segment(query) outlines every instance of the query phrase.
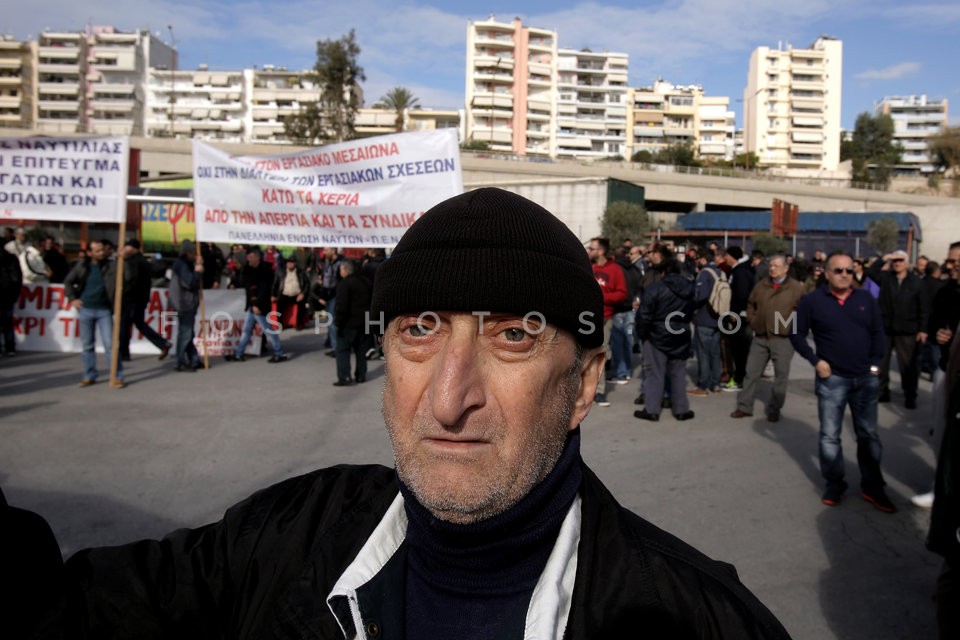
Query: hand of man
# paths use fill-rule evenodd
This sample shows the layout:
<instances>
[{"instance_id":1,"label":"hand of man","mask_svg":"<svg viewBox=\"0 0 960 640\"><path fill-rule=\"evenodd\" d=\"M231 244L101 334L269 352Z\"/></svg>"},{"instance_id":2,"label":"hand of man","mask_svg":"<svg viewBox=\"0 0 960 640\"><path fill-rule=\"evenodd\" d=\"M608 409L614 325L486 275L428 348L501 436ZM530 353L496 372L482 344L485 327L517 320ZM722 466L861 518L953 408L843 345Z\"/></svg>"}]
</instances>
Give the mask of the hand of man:
<instances>
[{"instance_id":1,"label":"hand of man","mask_svg":"<svg viewBox=\"0 0 960 640\"><path fill-rule=\"evenodd\" d=\"M81 299L78 298L73 300L72 299L71 304L72 308L78 310L82 309L83 305L83 304Z\"/></svg>"},{"instance_id":2,"label":"hand of man","mask_svg":"<svg viewBox=\"0 0 960 640\"><path fill-rule=\"evenodd\" d=\"M819 360L816 365L815 368L818 376L823 379L828 378L832 374L832 370L828 362L824 360Z\"/></svg>"},{"instance_id":3,"label":"hand of man","mask_svg":"<svg viewBox=\"0 0 960 640\"><path fill-rule=\"evenodd\" d=\"M260 310L258 306L255 305L251 307L251 311L256 315L262 315Z\"/></svg>"},{"instance_id":4,"label":"hand of man","mask_svg":"<svg viewBox=\"0 0 960 640\"><path fill-rule=\"evenodd\" d=\"M937 331L936 336L936 340L938 344L942 345L946 345L952 340L953 334L952 330L948 328L942 328Z\"/></svg>"},{"instance_id":5,"label":"hand of man","mask_svg":"<svg viewBox=\"0 0 960 640\"><path fill-rule=\"evenodd\" d=\"M296 300L297 302L301 302L304 298L304 296L301 292L301 294L297 295Z\"/></svg>"},{"instance_id":6,"label":"hand of man","mask_svg":"<svg viewBox=\"0 0 960 640\"><path fill-rule=\"evenodd\" d=\"M925 344L929 335L925 332L919 332L917 335L916 340L922 344Z\"/></svg>"}]
</instances>

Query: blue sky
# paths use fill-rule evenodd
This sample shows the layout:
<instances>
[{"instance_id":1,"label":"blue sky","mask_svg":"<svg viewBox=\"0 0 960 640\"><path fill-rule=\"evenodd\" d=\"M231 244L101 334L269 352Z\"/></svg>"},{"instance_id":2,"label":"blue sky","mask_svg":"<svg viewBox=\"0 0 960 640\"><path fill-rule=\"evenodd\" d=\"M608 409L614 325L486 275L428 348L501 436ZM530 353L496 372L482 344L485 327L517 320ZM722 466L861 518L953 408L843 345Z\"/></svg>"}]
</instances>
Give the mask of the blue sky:
<instances>
[{"instance_id":1,"label":"blue sky","mask_svg":"<svg viewBox=\"0 0 960 640\"><path fill-rule=\"evenodd\" d=\"M922 94L951 101L951 123L960 125L960 1L933 0L911 4L898 0L692 0L583 2L559 0L533 2L401 0L352 0L345 2L294 0L193 1L175 0L36 0L5 7L0 30L19 38L33 37L46 28L76 30L87 24L110 24L126 31L146 26L167 41L172 24L184 69L207 63L211 69L232 69L270 64L301 70L314 64L316 40L340 37L355 28L367 79L364 85L367 106L398 84L412 90L424 107L459 108L463 107L466 28L468 20L485 20L491 13L506 23L519 15L526 25L558 31L560 47L627 52L630 57L630 85L648 85L659 76L676 84L701 84L708 95L729 95L739 126L750 52L758 46L776 47L780 43L807 48L821 33L843 40L843 127L852 128L856 116L884 96Z\"/></svg>"}]
</instances>

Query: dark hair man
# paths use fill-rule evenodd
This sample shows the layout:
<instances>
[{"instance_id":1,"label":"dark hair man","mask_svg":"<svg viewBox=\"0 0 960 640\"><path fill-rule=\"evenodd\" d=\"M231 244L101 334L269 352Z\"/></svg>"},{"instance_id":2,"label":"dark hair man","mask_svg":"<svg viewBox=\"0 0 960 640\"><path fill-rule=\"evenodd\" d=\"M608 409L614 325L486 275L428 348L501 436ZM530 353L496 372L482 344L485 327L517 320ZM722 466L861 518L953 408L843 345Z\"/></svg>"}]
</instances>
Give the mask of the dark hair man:
<instances>
[{"instance_id":1,"label":"dark hair man","mask_svg":"<svg viewBox=\"0 0 960 640\"><path fill-rule=\"evenodd\" d=\"M162 360L167 356L173 345L150 326L145 320L145 312L149 301L151 289L151 265L141 252L141 245L138 239L130 239L125 243L122 253L124 260L124 287L122 303L119 354L122 360L127 361L131 360L130 347L131 334L134 327L148 340L161 351L158 359Z\"/></svg>"},{"instance_id":2,"label":"dark hair man","mask_svg":"<svg viewBox=\"0 0 960 640\"><path fill-rule=\"evenodd\" d=\"M267 319L267 314L271 312L271 293L275 276L273 267L265 261L258 247L252 247L247 249L246 262L242 271L242 278L246 292L246 308L247 312L240 341L234 354L225 355L225 361L244 362L246 348L252 338L255 326L259 325L263 334L268 336L273 353L268 363L279 363L287 361L288 357L284 352L279 337L279 327L274 329Z\"/></svg>"},{"instance_id":3,"label":"dark hair man","mask_svg":"<svg viewBox=\"0 0 960 640\"><path fill-rule=\"evenodd\" d=\"M113 321L113 302L116 290L116 263L105 258L104 244L95 240L90 245L85 258L76 264L65 279L64 288L71 305L78 313L78 319L82 344L82 359L84 372L80 387L87 387L95 383L98 376L96 364L97 357L95 349L96 333L100 333L100 341L109 359L112 349ZM124 387L122 362L118 362L117 377L119 381L117 387Z\"/></svg>"},{"instance_id":4,"label":"dark hair man","mask_svg":"<svg viewBox=\"0 0 960 640\"><path fill-rule=\"evenodd\" d=\"M614 261L609 258L610 248L609 239L596 237L590 240L587 247L587 253L593 266L593 272L597 282L600 286L603 297L603 322L604 344L608 360L611 359L610 343L613 326L613 317L617 305L627 300L626 280L622 268ZM606 396L606 375L601 375L598 384L596 402L598 406L608 407L610 403Z\"/></svg>"},{"instance_id":5,"label":"dark hair man","mask_svg":"<svg viewBox=\"0 0 960 640\"><path fill-rule=\"evenodd\" d=\"M222 521L200 529L176 531L164 540L83 552L67 562L66 634L81 626L100 636L170 637L471 638L609 638L638 632L657 638L787 638L784 628L740 582L730 566L712 560L620 506L580 458L580 424L590 410L603 369L602 296L580 242L561 221L531 201L498 189L479 189L447 200L428 211L409 228L378 273L372 303L372 321L383 322L386 365L381 409L395 454L396 470L378 466L344 466L321 470L276 485L229 510Z\"/></svg>"},{"instance_id":6,"label":"dark hair man","mask_svg":"<svg viewBox=\"0 0 960 640\"><path fill-rule=\"evenodd\" d=\"M821 472L827 484L821 501L828 506L838 506L846 489L843 453L840 440L845 407L849 404L857 440L857 457L861 474L861 496L879 509L890 514L897 510L883 489L885 484L880 467L882 447L877 429L877 403L879 392L879 363L883 355L884 335L880 310L876 300L864 290L851 287L854 272L852 258L844 253L833 253L827 260L826 269L828 286L820 287L802 297L797 310L797 330L790 337L794 349L814 366L816 371L816 390L820 419L819 449ZM816 352L805 341L811 331L814 337Z\"/></svg>"}]
</instances>

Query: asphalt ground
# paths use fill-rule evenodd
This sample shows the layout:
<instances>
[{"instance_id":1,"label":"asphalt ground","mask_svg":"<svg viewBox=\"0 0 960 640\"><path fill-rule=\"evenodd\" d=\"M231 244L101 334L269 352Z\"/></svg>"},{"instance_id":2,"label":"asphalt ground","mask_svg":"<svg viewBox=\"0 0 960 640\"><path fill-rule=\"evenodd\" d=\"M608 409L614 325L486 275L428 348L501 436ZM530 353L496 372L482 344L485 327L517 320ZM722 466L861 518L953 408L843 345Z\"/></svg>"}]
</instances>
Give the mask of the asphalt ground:
<instances>
[{"instance_id":1,"label":"asphalt ground","mask_svg":"<svg viewBox=\"0 0 960 640\"><path fill-rule=\"evenodd\" d=\"M753 418L734 420L735 392L690 399L696 419L678 423L665 411L657 424L633 418L638 384L608 385L609 408L594 407L583 425L583 457L624 505L715 558L734 563L744 583L774 612L795 639L936 638L933 593L941 559L923 548L930 512L910 505L909 496L928 489L934 472L934 455L928 431L931 383L922 380L917 411L904 410L893 372L893 403L881 404L879 422L884 451L883 468L898 514L883 514L859 497L855 444L848 414L843 439L850 490L840 507L822 506L817 450L818 421L812 366L795 356L789 393L780 423L767 423L759 401ZM311 469L341 463L393 463L379 408L383 362L373 360L366 384L336 388L334 359L323 355L322 334L285 331L281 339L292 356L288 363L269 364L266 357L233 364L214 357L210 371L174 372L172 361L139 354L127 367L127 389L111 389L105 382L79 389L82 370L79 354L25 353L0 360L0 483L10 504L40 512L55 530L65 558L82 547L123 543L217 520L226 508L260 488ZM770 381L764 381L759 396L764 399Z\"/></svg>"}]
</instances>

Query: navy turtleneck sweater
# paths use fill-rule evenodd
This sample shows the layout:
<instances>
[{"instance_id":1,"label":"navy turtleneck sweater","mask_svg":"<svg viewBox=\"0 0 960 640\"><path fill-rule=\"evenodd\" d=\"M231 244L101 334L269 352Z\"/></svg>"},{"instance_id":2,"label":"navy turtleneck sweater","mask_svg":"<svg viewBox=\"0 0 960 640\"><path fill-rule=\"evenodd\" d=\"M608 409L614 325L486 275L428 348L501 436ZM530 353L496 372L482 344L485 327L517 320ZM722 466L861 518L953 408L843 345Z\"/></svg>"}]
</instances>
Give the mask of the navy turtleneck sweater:
<instances>
[{"instance_id":1,"label":"navy turtleneck sweater","mask_svg":"<svg viewBox=\"0 0 960 640\"><path fill-rule=\"evenodd\" d=\"M490 519L467 525L453 524L436 518L416 500L407 487L400 483L409 524L404 545L407 552L405 619L406 638L456 638L464 640L522 637L525 618L531 596L553 548L561 525L579 489L582 475L580 460L580 428L571 432L556 466L541 483L509 510Z\"/></svg>"}]
</instances>

